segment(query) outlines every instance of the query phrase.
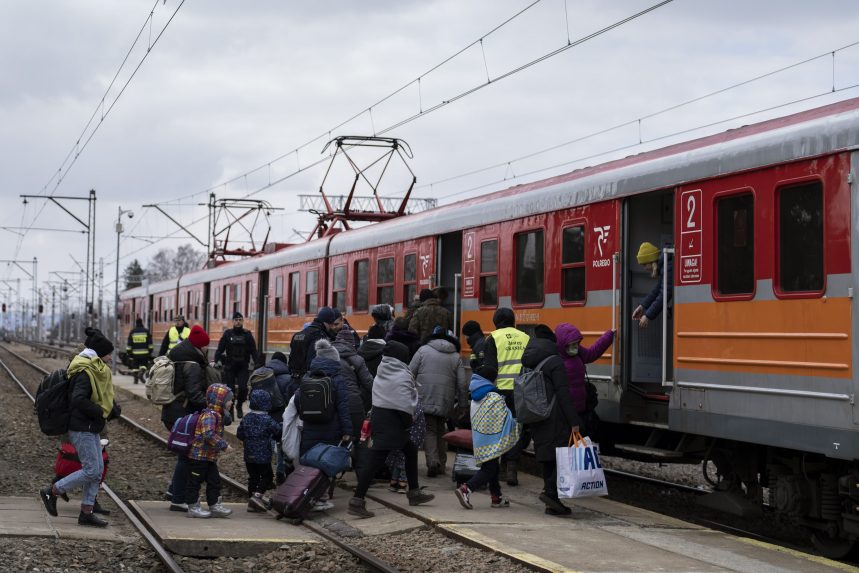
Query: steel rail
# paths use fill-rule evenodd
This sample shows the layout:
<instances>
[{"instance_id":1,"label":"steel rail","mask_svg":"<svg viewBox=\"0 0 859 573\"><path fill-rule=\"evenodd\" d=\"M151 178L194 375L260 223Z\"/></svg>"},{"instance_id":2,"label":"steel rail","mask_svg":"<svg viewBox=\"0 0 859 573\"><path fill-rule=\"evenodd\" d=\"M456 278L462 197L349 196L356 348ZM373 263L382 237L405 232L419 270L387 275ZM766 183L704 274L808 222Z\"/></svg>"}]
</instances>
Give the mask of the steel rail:
<instances>
[{"instance_id":1,"label":"steel rail","mask_svg":"<svg viewBox=\"0 0 859 573\"><path fill-rule=\"evenodd\" d=\"M176 563L169 551L162 545L126 504L104 481L100 486L114 502L155 552L159 560L170 573L184 573L183 569ZM35 403L35 398L4 361L0 358L0 366L19 387L29 399ZM48 373L44 369L21 357L4 346L3 348L41 373Z\"/></svg>"},{"instance_id":2,"label":"steel rail","mask_svg":"<svg viewBox=\"0 0 859 573\"><path fill-rule=\"evenodd\" d=\"M301 525L353 555L369 566L383 573L401 573L400 570L370 553L358 547L351 545L328 532L320 526L312 522L302 521ZM167 440L158 434L146 428L127 416L121 415L118 419L126 425L155 441L166 446ZM245 485L228 475L221 473L220 477L223 482L244 494L248 496L248 491ZM40 373L48 374L48 371L4 346L5 350ZM7 366L0 359L0 364L12 375ZM129 508L127 512L123 507L124 504L118 504L128 516ZM24 391L27 392L23 385L15 378ZM115 494L111 491L108 495L113 498ZM134 522L142 524L135 516ZM270 515L277 516L274 512L269 511ZM181 568L174 573L182 573ZM144 535L149 535L148 529Z\"/></svg>"}]
</instances>

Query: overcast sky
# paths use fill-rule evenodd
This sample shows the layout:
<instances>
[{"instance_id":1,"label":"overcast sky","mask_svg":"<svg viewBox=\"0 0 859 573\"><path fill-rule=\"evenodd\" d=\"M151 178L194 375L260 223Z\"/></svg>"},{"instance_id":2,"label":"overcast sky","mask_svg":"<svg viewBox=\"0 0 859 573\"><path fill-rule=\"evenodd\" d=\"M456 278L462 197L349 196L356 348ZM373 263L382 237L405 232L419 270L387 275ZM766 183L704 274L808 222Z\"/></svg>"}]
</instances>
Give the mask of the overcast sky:
<instances>
[{"instance_id":1,"label":"overcast sky","mask_svg":"<svg viewBox=\"0 0 859 573\"><path fill-rule=\"evenodd\" d=\"M81 229L72 218L44 200L22 205L18 194L85 196L90 188L97 190L96 258L105 258L105 298L112 301L117 207L135 210L121 242L121 269L134 257L144 264L159 249L194 241L174 238L149 245L146 238L183 235L165 216L140 205L161 202L184 225L205 216L206 191L214 186L217 197L242 197L320 158L329 130L422 75L420 81L330 135L370 135L548 53L656 4L656 0L581 1L543 0L493 34L485 34L532 3L512 0L456 1L382 1L186 0L123 94L116 96L181 0L42 0L25 2L1 0L3 28L0 40L0 120L2 135L0 169L4 201L0 226ZM419 180L416 195L446 203L690 138L859 95L858 89L842 89L859 83L859 46L838 52L834 60L836 93L673 137L674 133L831 91L834 59L827 57L640 123L641 147L637 124L521 161L514 160L859 41L859 4L853 1L675 1L384 134L406 140L415 154L409 164ZM79 234L29 230L22 242L13 231L0 230L1 259L39 260L39 279L57 278L49 273L74 271L85 258L85 238ZM314 217L297 211L299 194L318 193L327 162L253 195L285 210L272 214L272 239L283 243L300 240L292 231L310 231ZM105 100L111 110L95 134L85 127L155 3L154 15ZM55 176L80 134L93 137L59 185ZM343 194L346 164L340 164L325 189L332 194ZM400 169L381 193L401 193L405 173ZM484 35L483 41L432 72L426 72ZM25 277L20 270L1 264L2 279ZM217 185L259 166L266 167L229 185ZM69 202L68 207L85 219L86 202ZM466 177L455 176L509 161L513 163ZM206 222L190 227L205 241Z\"/></svg>"}]
</instances>

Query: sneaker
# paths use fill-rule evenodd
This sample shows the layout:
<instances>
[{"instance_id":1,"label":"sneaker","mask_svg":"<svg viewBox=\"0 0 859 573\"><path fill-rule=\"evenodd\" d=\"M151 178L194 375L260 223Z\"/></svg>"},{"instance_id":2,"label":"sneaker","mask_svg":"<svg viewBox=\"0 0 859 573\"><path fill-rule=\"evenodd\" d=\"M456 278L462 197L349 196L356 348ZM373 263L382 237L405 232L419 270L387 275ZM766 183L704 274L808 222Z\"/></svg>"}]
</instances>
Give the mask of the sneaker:
<instances>
[{"instance_id":1,"label":"sneaker","mask_svg":"<svg viewBox=\"0 0 859 573\"><path fill-rule=\"evenodd\" d=\"M541 493L538 499L546 505L546 513L552 515L565 515L571 513L571 510L558 499L550 496L545 493ZM555 513L549 513L551 509Z\"/></svg>"},{"instance_id":2,"label":"sneaker","mask_svg":"<svg viewBox=\"0 0 859 573\"><path fill-rule=\"evenodd\" d=\"M232 514L234 511L226 507L219 501L214 505L209 505L209 511L212 517L221 518L225 518Z\"/></svg>"},{"instance_id":3,"label":"sneaker","mask_svg":"<svg viewBox=\"0 0 859 573\"><path fill-rule=\"evenodd\" d=\"M212 517L212 513L202 508L199 502L193 505L188 506L187 515L190 518L208 518Z\"/></svg>"},{"instance_id":4,"label":"sneaker","mask_svg":"<svg viewBox=\"0 0 859 573\"><path fill-rule=\"evenodd\" d=\"M466 484L463 484L455 489L455 493L461 505L466 509L473 509L473 506L470 501L470 490Z\"/></svg>"},{"instance_id":5,"label":"sneaker","mask_svg":"<svg viewBox=\"0 0 859 573\"><path fill-rule=\"evenodd\" d=\"M373 512L366 509L366 502L363 498L352 497L349 501L347 511L348 514L362 518L371 518L375 515Z\"/></svg>"},{"instance_id":6,"label":"sneaker","mask_svg":"<svg viewBox=\"0 0 859 573\"><path fill-rule=\"evenodd\" d=\"M388 490L395 493L398 493L400 489L399 487L399 483L396 481L392 481L389 485Z\"/></svg>"},{"instance_id":7,"label":"sneaker","mask_svg":"<svg viewBox=\"0 0 859 573\"><path fill-rule=\"evenodd\" d=\"M189 512L189 507L187 503L171 503L169 509L170 511L181 512Z\"/></svg>"},{"instance_id":8,"label":"sneaker","mask_svg":"<svg viewBox=\"0 0 859 573\"><path fill-rule=\"evenodd\" d=\"M104 508L99 504L97 500L94 502L93 509L93 513L101 515L110 515L110 511Z\"/></svg>"},{"instance_id":9,"label":"sneaker","mask_svg":"<svg viewBox=\"0 0 859 573\"><path fill-rule=\"evenodd\" d=\"M407 482L401 480L398 484L398 488L397 493L404 494L406 494L408 490L408 486Z\"/></svg>"},{"instance_id":10,"label":"sneaker","mask_svg":"<svg viewBox=\"0 0 859 573\"><path fill-rule=\"evenodd\" d=\"M407 495L408 501L410 506L415 506L423 504L433 500L435 496L432 494L424 493L422 490L419 489L415 490L408 490Z\"/></svg>"},{"instance_id":11,"label":"sneaker","mask_svg":"<svg viewBox=\"0 0 859 573\"><path fill-rule=\"evenodd\" d=\"M78 519L78 524L80 525L98 527L103 528L108 526L108 522L100 518L93 513L88 513L80 512Z\"/></svg>"},{"instance_id":12,"label":"sneaker","mask_svg":"<svg viewBox=\"0 0 859 573\"><path fill-rule=\"evenodd\" d=\"M505 496L494 497L494 495L491 499L491 508L509 508L510 504L509 500Z\"/></svg>"},{"instance_id":13,"label":"sneaker","mask_svg":"<svg viewBox=\"0 0 859 573\"><path fill-rule=\"evenodd\" d=\"M57 504L57 496L52 493L52 486L49 485L39 490L40 497L42 500L49 514L56 517L58 514L56 506Z\"/></svg>"},{"instance_id":14,"label":"sneaker","mask_svg":"<svg viewBox=\"0 0 859 573\"><path fill-rule=\"evenodd\" d=\"M249 499L248 506L248 512L266 512L268 509L267 505L261 496L253 496Z\"/></svg>"},{"instance_id":15,"label":"sneaker","mask_svg":"<svg viewBox=\"0 0 859 573\"><path fill-rule=\"evenodd\" d=\"M315 503L311 509L311 511L325 511L331 509L335 507L333 502L326 500L320 500Z\"/></svg>"}]
</instances>

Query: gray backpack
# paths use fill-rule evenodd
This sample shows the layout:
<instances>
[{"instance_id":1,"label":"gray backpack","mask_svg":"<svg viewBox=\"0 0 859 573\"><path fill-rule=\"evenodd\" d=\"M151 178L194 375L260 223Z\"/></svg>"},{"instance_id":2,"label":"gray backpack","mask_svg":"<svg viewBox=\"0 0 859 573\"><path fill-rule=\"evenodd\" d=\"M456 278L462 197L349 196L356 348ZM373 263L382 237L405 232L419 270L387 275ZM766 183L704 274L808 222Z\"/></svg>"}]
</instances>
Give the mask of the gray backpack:
<instances>
[{"instance_id":1,"label":"gray backpack","mask_svg":"<svg viewBox=\"0 0 859 573\"><path fill-rule=\"evenodd\" d=\"M534 369L524 369L514 379L514 403L517 422L524 424L532 424L544 421L550 417L555 401L555 396L549 401L546 384L542 371L542 367L552 356L543 359Z\"/></svg>"}]
</instances>

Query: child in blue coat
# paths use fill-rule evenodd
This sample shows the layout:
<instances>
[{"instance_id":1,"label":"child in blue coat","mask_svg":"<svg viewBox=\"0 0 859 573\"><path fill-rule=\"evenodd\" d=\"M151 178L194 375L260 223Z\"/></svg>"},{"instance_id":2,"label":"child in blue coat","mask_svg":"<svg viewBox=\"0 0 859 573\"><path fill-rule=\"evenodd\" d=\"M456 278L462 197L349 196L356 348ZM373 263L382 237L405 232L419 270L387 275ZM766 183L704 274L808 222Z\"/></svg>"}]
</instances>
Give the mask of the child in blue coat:
<instances>
[{"instance_id":1,"label":"child in blue coat","mask_svg":"<svg viewBox=\"0 0 859 573\"><path fill-rule=\"evenodd\" d=\"M274 420L268 412L271 408L271 397L265 390L257 389L250 393L250 404L251 412L244 416L237 430L237 437L244 443L244 459L248 473L248 489L250 497L248 505L248 512L265 512L267 508L262 496L265 491L273 487L272 455L273 451L273 440L279 440L282 432L281 424Z\"/></svg>"}]
</instances>

